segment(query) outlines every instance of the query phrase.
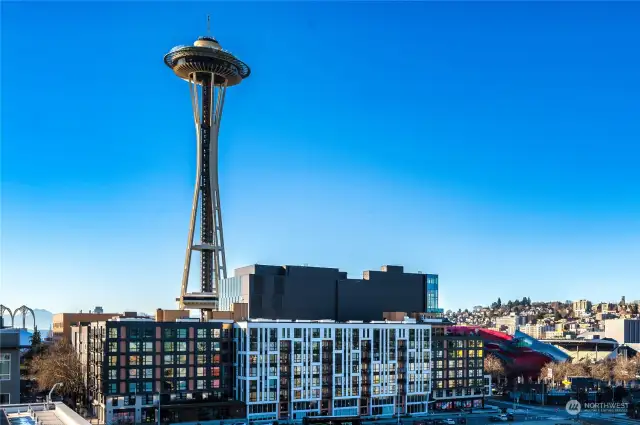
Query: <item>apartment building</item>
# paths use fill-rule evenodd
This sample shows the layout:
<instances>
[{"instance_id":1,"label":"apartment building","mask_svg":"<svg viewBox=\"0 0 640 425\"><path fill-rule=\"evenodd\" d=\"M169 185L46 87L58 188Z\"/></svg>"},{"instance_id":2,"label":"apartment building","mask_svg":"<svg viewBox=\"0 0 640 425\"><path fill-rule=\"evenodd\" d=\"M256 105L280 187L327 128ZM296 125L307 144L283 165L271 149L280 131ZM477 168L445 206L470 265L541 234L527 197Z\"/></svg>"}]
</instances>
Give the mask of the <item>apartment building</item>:
<instances>
[{"instance_id":1,"label":"apartment building","mask_svg":"<svg viewBox=\"0 0 640 425\"><path fill-rule=\"evenodd\" d=\"M389 416L396 414L425 415L428 411L428 401L431 388L431 326L411 319L401 321L339 322L328 320L313 321L251 320L236 322L234 335L236 369L235 384L235 399L246 403L248 420L255 421L298 420L305 416Z\"/></svg>"},{"instance_id":2,"label":"apartment building","mask_svg":"<svg viewBox=\"0 0 640 425\"><path fill-rule=\"evenodd\" d=\"M445 321L430 321L433 330L432 353L432 398L434 402L432 407L435 411L458 410L464 408L479 408L484 406L484 399L488 392L484 374L484 343L476 329L471 327L456 327Z\"/></svg>"},{"instance_id":3,"label":"apartment building","mask_svg":"<svg viewBox=\"0 0 640 425\"><path fill-rule=\"evenodd\" d=\"M586 300L580 300L576 301L572 301L572 308L574 312L574 314L578 316L588 314L591 310L592 304L590 301Z\"/></svg>"},{"instance_id":4,"label":"apartment building","mask_svg":"<svg viewBox=\"0 0 640 425\"><path fill-rule=\"evenodd\" d=\"M72 327L71 341L85 366L88 399L92 400L95 413L101 423L109 424L121 421L130 423L157 422L158 409L163 422L186 422L245 417L244 405L233 401L234 366L233 343L233 320L221 320L202 322L192 319L177 319L171 322L161 322L148 318L126 318L119 317L110 320L79 324Z\"/></svg>"}]
</instances>

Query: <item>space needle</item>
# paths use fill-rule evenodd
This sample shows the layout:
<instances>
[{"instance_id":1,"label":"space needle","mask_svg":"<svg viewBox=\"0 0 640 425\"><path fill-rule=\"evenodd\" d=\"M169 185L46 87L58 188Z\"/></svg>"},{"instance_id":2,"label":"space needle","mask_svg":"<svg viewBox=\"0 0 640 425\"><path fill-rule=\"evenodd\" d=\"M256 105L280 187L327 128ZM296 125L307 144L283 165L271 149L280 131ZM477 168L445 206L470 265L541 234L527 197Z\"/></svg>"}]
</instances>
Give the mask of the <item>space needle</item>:
<instances>
[{"instance_id":1,"label":"space needle","mask_svg":"<svg viewBox=\"0 0 640 425\"><path fill-rule=\"evenodd\" d=\"M221 279L226 279L227 275L218 174L218 138L225 96L227 88L237 85L250 75L250 68L228 51L224 50L216 39L210 36L198 37L192 46L177 46L164 56L164 63L172 69L177 76L189 83L190 92L196 135L196 148L197 152L195 185L192 204L187 246L181 285L180 297L176 300L180 309L199 309L203 320L211 319L211 311L218 311L218 290ZM194 251L200 253L200 291L188 293L190 268ZM199 238L195 238L198 210L200 210L200 231Z\"/></svg>"}]
</instances>

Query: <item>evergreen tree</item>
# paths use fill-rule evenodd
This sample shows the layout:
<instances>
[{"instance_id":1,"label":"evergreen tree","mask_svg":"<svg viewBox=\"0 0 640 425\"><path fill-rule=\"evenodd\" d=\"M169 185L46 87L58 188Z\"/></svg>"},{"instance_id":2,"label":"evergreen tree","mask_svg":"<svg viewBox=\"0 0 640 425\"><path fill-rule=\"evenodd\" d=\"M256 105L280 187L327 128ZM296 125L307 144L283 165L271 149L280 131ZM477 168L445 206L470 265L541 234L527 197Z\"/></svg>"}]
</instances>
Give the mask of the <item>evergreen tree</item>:
<instances>
[{"instance_id":1,"label":"evergreen tree","mask_svg":"<svg viewBox=\"0 0 640 425\"><path fill-rule=\"evenodd\" d=\"M30 337L31 341L31 349L36 352L42 343L40 331L37 328L37 326L34 326L34 330L32 336Z\"/></svg>"},{"instance_id":2,"label":"evergreen tree","mask_svg":"<svg viewBox=\"0 0 640 425\"><path fill-rule=\"evenodd\" d=\"M496 304L499 309L502 305L501 297L500 299L499 297Z\"/></svg>"}]
</instances>

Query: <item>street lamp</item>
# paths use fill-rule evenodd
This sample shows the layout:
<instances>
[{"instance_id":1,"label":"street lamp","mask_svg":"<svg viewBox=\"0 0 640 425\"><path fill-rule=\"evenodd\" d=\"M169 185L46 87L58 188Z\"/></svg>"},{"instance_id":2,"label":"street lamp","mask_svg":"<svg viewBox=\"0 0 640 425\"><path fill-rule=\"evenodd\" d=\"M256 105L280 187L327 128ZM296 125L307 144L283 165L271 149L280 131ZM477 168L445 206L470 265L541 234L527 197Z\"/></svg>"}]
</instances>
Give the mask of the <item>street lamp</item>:
<instances>
[{"instance_id":1,"label":"street lamp","mask_svg":"<svg viewBox=\"0 0 640 425\"><path fill-rule=\"evenodd\" d=\"M62 387L64 383L60 382L55 384L54 385L51 389L47 397L47 403L49 406L52 402L52 394L57 387Z\"/></svg>"}]
</instances>

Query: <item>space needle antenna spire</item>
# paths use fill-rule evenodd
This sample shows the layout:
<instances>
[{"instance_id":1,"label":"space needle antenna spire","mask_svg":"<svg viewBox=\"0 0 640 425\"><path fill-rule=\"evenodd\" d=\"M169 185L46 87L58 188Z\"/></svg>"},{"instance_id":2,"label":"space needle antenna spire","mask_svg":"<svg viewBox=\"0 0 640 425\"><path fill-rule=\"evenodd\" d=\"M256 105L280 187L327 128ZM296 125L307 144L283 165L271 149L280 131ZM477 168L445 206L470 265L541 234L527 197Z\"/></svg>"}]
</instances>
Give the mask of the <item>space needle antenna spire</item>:
<instances>
[{"instance_id":1,"label":"space needle antenna spire","mask_svg":"<svg viewBox=\"0 0 640 425\"><path fill-rule=\"evenodd\" d=\"M224 101L227 88L237 85L250 75L250 68L232 54L224 50L216 39L210 35L210 16L207 15L207 35L197 39L192 46L176 46L164 56L164 62L180 78L189 83L196 135L196 175L187 245L181 285L180 296L177 300L180 309L199 309L203 320L211 320L213 311L218 311L218 290L222 279L227 279L227 273L218 178L218 139ZM199 253L200 261L200 287L198 291L188 292L191 264L194 253ZM199 219L200 228L199 234L196 238L196 223Z\"/></svg>"}]
</instances>

